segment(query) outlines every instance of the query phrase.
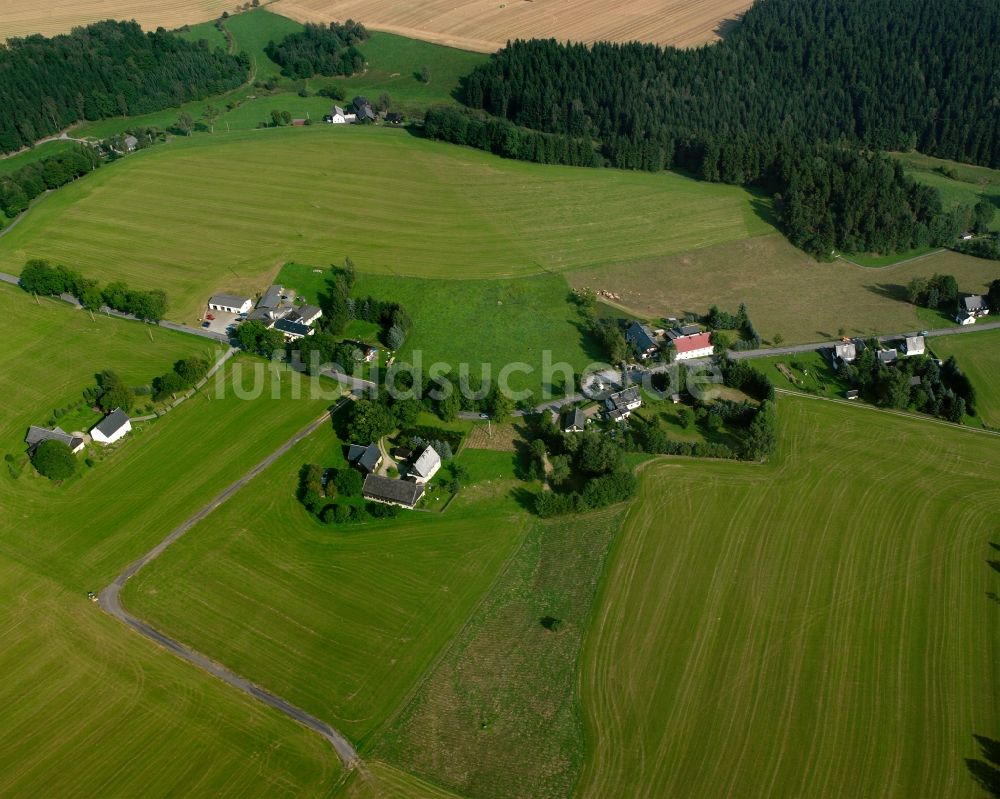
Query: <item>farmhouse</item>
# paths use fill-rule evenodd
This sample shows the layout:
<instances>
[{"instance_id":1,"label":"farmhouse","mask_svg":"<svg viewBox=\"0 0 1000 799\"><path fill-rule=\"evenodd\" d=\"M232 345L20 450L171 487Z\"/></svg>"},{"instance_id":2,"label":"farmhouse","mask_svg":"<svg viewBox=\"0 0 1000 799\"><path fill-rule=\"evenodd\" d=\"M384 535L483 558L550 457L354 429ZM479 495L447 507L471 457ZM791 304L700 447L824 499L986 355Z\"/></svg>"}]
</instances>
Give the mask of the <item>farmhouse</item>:
<instances>
[{"instance_id":1,"label":"farmhouse","mask_svg":"<svg viewBox=\"0 0 1000 799\"><path fill-rule=\"evenodd\" d=\"M320 308L313 305L306 304L290 311L284 318L287 320L299 323L307 326L311 325L322 316L322 312Z\"/></svg>"},{"instance_id":2,"label":"farmhouse","mask_svg":"<svg viewBox=\"0 0 1000 799\"><path fill-rule=\"evenodd\" d=\"M641 359L646 359L656 354L659 349L653 334L648 327L642 324L637 321L633 321L626 333L626 341L635 348Z\"/></svg>"},{"instance_id":3,"label":"farmhouse","mask_svg":"<svg viewBox=\"0 0 1000 799\"><path fill-rule=\"evenodd\" d=\"M415 506L423 494L424 488L422 484L408 480L392 479L373 474L367 474L363 486L363 496L368 500L411 509Z\"/></svg>"},{"instance_id":4,"label":"farmhouse","mask_svg":"<svg viewBox=\"0 0 1000 799\"><path fill-rule=\"evenodd\" d=\"M441 458L434 448L428 445L423 451L413 464L409 471L411 476L420 482L428 482L441 467Z\"/></svg>"},{"instance_id":5,"label":"farmhouse","mask_svg":"<svg viewBox=\"0 0 1000 799\"><path fill-rule=\"evenodd\" d=\"M93 440L106 445L116 442L132 430L131 422L127 414L120 409L116 409L90 430Z\"/></svg>"},{"instance_id":6,"label":"farmhouse","mask_svg":"<svg viewBox=\"0 0 1000 799\"><path fill-rule=\"evenodd\" d=\"M907 357L920 355L924 355L926 351L925 344L925 340L923 336L907 336L903 346L903 352Z\"/></svg>"},{"instance_id":7,"label":"farmhouse","mask_svg":"<svg viewBox=\"0 0 1000 799\"><path fill-rule=\"evenodd\" d=\"M956 316L956 321L963 325L975 324L976 320L989 314L989 307L985 298L980 295L968 295L960 299L958 312Z\"/></svg>"},{"instance_id":8,"label":"farmhouse","mask_svg":"<svg viewBox=\"0 0 1000 799\"><path fill-rule=\"evenodd\" d=\"M333 124L350 124L356 121L356 117L355 113L346 111L340 106L334 105L329 116L327 117L327 121Z\"/></svg>"},{"instance_id":9,"label":"farmhouse","mask_svg":"<svg viewBox=\"0 0 1000 799\"><path fill-rule=\"evenodd\" d=\"M634 386L612 394L605 400L606 414L609 420L620 422L630 417L631 411L641 406L642 402L639 389Z\"/></svg>"},{"instance_id":10,"label":"farmhouse","mask_svg":"<svg viewBox=\"0 0 1000 799\"><path fill-rule=\"evenodd\" d=\"M286 318L280 318L274 324L274 328L283 333L286 341L294 341L314 334L314 330L310 326L296 322Z\"/></svg>"},{"instance_id":11,"label":"farmhouse","mask_svg":"<svg viewBox=\"0 0 1000 799\"><path fill-rule=\"evenodd\" d=\"M248 312L252 306L252 299L247 297L242 297L237 295L223 294L218 294L211 297L208 304L208 309L236 314L242 314Z\"/></svg>"},{"instance_id":12,"label":"farmhouse","mask_svg":"<svg viewBox=\"0 0 1000 799\"><path fill-rule=\"evenodd\" d=\"M834 346L834 362L851 363L856 360L857 354L857 347L853 341L844 341Z\"/></svg>"},{"instance_id":13,"label":"farmhouse","mask_svg":"<svg viewBox=\"0 0 1000 799\"><path fill-rule=\"evenodd\" d=\"M356 116L356 121L366 122L375 120L376 116L368 100L363 96L356 96L353 101L353 106Z\"/></svg>"},{"instance_id":14,"label":"farmhouse","mask_svg":"<svg viewBox=\"0 0 1000 799\"><path fill-rule=\"evenodd\" d=\"M78 453L84 448L85 440L80 436L74 436L67 433L59 427L49 429L37 426L30 426L24 440L28 446L29 453L33 453L38 444L47 440L57 440L67 445L74 454Z\"/></svg>"},{"instance_id":15,"label":"farmhouse","mask_svg":"<svg viewBox=\"0 0 1000 799\"><path fill-rule=\"evenodd\" d=\"M271 285L257 303L257 309L264 309L273 310L279 308L282 304L284 288L279 285Z\"/></svg>"},{"instance_id":16,"label":"farmhouse","mask_svg":"<svg viewBox=\"0 0 1000 799\"><path fill-rule=\"evenodd\" d=\"M713 354L713 347L709 333L703 332L695 334L679 336L673 339L673 344L676 350L676 360L680 361L708 357Z\"/></svg>"},{"instance_id":17,"label":"farmhouse","mask_svg":"<svg viewBox=\"0 0 1000 799\"><path fill-rule=\"evenodd\" d=\"M583 410L578 408L566 411L563 415L562 426L561 428L564 433L577 432L582 432L590 420Z\"/></svg>"},{"instance_id":18,"label":"farmhouse","mask_svg":"<svg viewBox=\"0 0 1000 799\"><path fill-rule=\"evenodd\" d=\"M349 463L366 473L372 473L376 471L382 462L383 459L382 454L378 446L373 442L366 446L357 444L351 444L349 448L347 458Z\"/></svg>"},{"instance_id":19,"label":"farmhouse","mask_svg":"<svg viewBox=\"0 0 1000 799\"><path fill-rule=\"evenodd\" d=\"M124 141L125 147L127 152L134 152L139 144L138 139L130 134L125 137Z\"/></svg>"}]
</instances>

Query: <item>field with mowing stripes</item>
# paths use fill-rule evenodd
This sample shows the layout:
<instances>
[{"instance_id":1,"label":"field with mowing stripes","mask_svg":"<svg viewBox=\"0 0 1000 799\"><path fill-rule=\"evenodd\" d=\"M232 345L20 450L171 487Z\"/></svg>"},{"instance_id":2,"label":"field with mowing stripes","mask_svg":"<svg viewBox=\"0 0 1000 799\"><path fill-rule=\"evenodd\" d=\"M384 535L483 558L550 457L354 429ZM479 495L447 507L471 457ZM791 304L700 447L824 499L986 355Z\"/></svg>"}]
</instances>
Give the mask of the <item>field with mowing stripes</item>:
<instances>
[{"instance_id":1,"label":"field with mowing stripes","mask_svg":"<svg viewBox=\"0 0 1000 799\"><path fill-rule=\"evenodd\" d=\"M137 430L113 453L62 487L39 477L28 467L15 479L4 464L0 476L0 576L5 601L0 606L0 674L4 723L0 727L0 796L227 796L329 796L341 777L338 763L323 740L170 656L123 627L87 600L86 591L100 589L110 577L246 469L245 462L288 437L320 411L307 403L239 402L196 397L156 423ZM76 399L100 369L113 368L131 385L145 384L178 358L209 351L206 341L132 323L91 317L60 302L34 300L17 289L0 285L0 326L6 346L0 356L0 388L5 400L0 426L1 451L21 456L27 425L46 420L54 408Z\"/></svg>"},{"instance_id":2,"label":"field with mowing stripes","mask_svg":"<svg viewBox=\"0 0 1000 799\"><path fill-rule=\"evenodd\" d=\"M494 3L481 0L426 0L420 3L397 0L279 0L275 7L279 12L303 21L326 22L351 18L362 21L370 27L471 50L491 52L504 46L507 41L516 38L546 38L590 42L601 40L650 42L693 47L715 40L722 29L751 5L750 0L711 0L695 3L678 0L611 0L578 0L572 4L555 0L535 0L529 3Z\"/></svg>"},{"instance_id":3,"label":"field with mowing stripes","mask_svg":"<svg viewBox=\"0 0 1000 799\"><path fill-rule=\"evenodd\" d=\"M1000 438L813 399L780 398L780 454L767 466L664 460L645 467L640 496L630 510L613 552L583 660L581 679L589 748L578 796L819 797L981 797L963 759L980 756L973 734L995 737L1000 718L994 666L1000 653L1000 614L986 593L1000 591L1000 577L988 564L1000 539L997 515L985 510L1000 507Z\"/></svg>"},{"instance_id":4,"label":"field with mowing stripes","mask_svg":"<svg viewBox=\"0 0 1000 799\"><path fill-rule=\"evenodd\" d=\"M218 17L224 10L233 11L233 0L159 0L143 2L136 0L47 0L43 3L38 0L5 0L0 7L0 36L5 38L41 33L48 36L69 32L73 27L107 19L135 19L148 31L161 26L169 29Z\"/></svg>"},{"instance_id":5,"label":"field with mowing stripes","mask_svg":"<svg viewBox=\"0 0 1000 799\"><path fill-rule=\"evenodd\" d=\"M508 161L477 151L418 139L399 130L314 126L195 137L148 149L65 187L30 212L18 226L0 240L0 270L18 272L28 257L45 257L74 266L100 279L122 278L137 287L166 289L173 319L192 321L213 291L260 291L285 261L325 265L351 254L360 272L424 277L479 278L538 274L602 263L663 256L774 230L754 212L752 195L735 187L700 183L672 174L649 174L537 165Z\"/></svg>"},{"instance_id":6,"label":"field with mowing stripes","mask_svg":"<svg viewBox=\"0 0 1000 799\"><path fill-rule=\"evenodd\" d=\"M123 595L124 605L158 627L332 723L362 747L403 700L470 614L520 540L527 520L507 505L492 515L445 514L405 513L397 520L342 529L327 527L310 518L295 498L297 473L303 463L335 464L341 459L339 442L330 434L317 433L275 464L262 484L241 492L232 500L234 506L213 514L128 585Z\"/></svg>"},{"instance_id":7,"label":"field with mowing stripes","mask_svg":"<svg viewBox=\"0 0 1000 799\"><path fill-rule=\"evenodd\" d=\"M982 331L982 332L930 339L931 350L940 358L955 357L959 366L971 380L976 391L976 403L978 415L984 423L992 427L1000 428L1000 330Z\"/></svg>"}]
</instances>

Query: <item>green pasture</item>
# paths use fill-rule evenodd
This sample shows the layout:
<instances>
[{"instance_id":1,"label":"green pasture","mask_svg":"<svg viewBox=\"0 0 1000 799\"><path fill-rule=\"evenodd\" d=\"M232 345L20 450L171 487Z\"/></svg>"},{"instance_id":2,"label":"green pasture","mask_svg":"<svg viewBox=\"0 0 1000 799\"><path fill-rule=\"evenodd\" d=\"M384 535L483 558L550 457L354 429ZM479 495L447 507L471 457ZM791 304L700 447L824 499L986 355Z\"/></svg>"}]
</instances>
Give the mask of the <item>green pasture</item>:
<instances>
[{"instance_id":1,"label":"green pasture","mask_svg":"<svg viewBox=\"0 0 1000 799\"><path fill-rule=\"evenodd\" d=\"M955 357L959 366L971 380L976 392L976 405L979 419L985 424L995 428L1000 428L1000 348L1000 330L990 330L975 333L933 338L929 340L930 349L940 358Z\"/></svg>"},{"instance_id":2,"label":"green pasture","mask_svg":"<svg viewBox=\"0 0 1000 799\"><path fill-rule=\"evenodd\" d=\"M771 230L755 212L752 196L739 188L697 182L671 173L653 174L539 165L506 160L476 150L423 140L398 129L324 125L178 138L122 160L58 191L0 240L0 270L18 272L28 257L48 257L104 280L120 278L137 287L165 289L171 302L170 318L194 322L210 294L220 291L259 291L286 261L325 265L351 255L360 271L376 275L474 279L532 275L686 251Z\"/></svg>"},{"instance_id":3,"label":"green pasture","mask_svg":"<svg viewBox=\"0 0 1000 799\"><path fill-rule=\"evenodd\" d=\"M1000 577L989 565L999 543L995 515L983 511L1000 504L1000 448L993 436L811 398L779 398L780 451L767 466L663 458L643 468L641 493L631 507L613 550L585 648L580 677L588 746L577 796L789 796L982 797L965 760L981 756L973 734L995 736L1000 716L993 666L1000 652L1000 616L990 596L1000 590Z\"/></svg>"},{"instance_id":4,"label":"green pasture","mask_svg":"<svg viewBox=\"0 0 1000 799\"><path fill-rule=\"evenodd\" d=\"M490 374L495 381L509 364L524 363L531 372L512 371L506 380L512 390L529 390L541 400L540 393L550 382L543 379L543 358L549 358L552 364L565 363L578 373L603 355L582 327L580 317L565 281L559 275L541 275L510 280L451 280L408 278L361 274L352 295L401 302L413 319L413 328L396 360L420 366L424 371L439 361L451 366L456 377L463 363L473 375ZM277 281L304 294L312 300L324 289L328 272L316 275L309 266L285 265Z\"/></svg>"},{"instance_id":5,"label":"green pasture","mask_svg":"<svg viewBox=\"0 0 1000 799\"><path fill-rule=\"evenodd\" d=\"M228 42L225 36L216 25L214 21L210 21L196 24L187 25L175 32L177 35L186 40L195 42L200 41L204 41L212 48L228 50Z\"/></svg>"},{"instance_id":6,"label":"green pasture","mask_svg":"<svg viewBox=\"0 0 1000 799\"><path fill-rule=\"evenodd\" d=\"M212 400L199 395L152 425L142 425L91 469L80 463L82 474L63 485L52 484L26 466L15 480L5 463L0 475L0 578L6 594L1 612L0 699L5 709L0 736L0 794L7 796L175 796L182 793L221 796L331 795L341 778L339 765L323 740L155 647L104 614L86 597L237 476L267 448L275 446L320 412L307 404ZM132 323L91 316L54 300L34 300L16 288L0 286L0 327L7 345L0 356L0 388L6 400L0 423L0 446L5 454L23 457L25 429L77 398L101 369L114 368L130 385L145 384L180 357L211 352L205 340Z\"/></svg>"}]
</instances>

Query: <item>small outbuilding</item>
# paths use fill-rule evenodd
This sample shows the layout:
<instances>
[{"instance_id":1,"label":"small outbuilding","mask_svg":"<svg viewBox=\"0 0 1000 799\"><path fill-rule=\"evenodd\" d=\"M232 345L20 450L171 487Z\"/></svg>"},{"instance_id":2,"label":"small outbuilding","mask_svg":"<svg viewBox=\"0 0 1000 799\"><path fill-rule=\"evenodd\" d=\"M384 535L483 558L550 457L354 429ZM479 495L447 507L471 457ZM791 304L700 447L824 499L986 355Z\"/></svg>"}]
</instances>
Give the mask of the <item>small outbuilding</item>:
<instances>
[{"instance_id":1,"label":"small outbuilding","mask_svg":"<svg viewBox=\"0 0 1000 799\"><path fill-rule=\"evenodd\" d=\"M368 445L350 444L347 457L349 463L367 474L375 472L381 464L383 459L382 454L376 443L373 442Z\"/></svg>"},{"instance_id":2,"label":"small outbuilding","mask_svg":"<svg viewBox=\"0 0 1000 799\"><path fill-rule=\"evenodd\" d=\"M89 431L93 440L106 445L114 443L123 437L132 430L131 420L125 412L120 409L116 409Z\"/></svg>"},{"instance_id":3,"label":"small outbuilding","mask_svg":"<svg viewBox=\"0 0 1000 799\"><path fill-rule=\"evenodd\" d=\"M237 295L223 294L218 294L210 297L208 304L209 309L236 314L240 314L247 313L252 307L253 303L251 298Z\"/></svg>"}]
</instances>

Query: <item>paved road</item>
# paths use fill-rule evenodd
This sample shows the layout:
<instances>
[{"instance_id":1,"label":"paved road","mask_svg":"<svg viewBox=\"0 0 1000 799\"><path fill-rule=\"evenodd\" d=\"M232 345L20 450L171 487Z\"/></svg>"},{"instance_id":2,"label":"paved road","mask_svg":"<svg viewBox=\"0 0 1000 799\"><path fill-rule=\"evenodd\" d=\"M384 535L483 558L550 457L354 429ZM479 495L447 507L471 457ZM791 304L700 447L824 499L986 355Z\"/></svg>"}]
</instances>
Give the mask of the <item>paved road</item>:
<instances>
[{"instance_id":1,"label":"paved road","mask_svg":"<svg viewBox=\"0 0 1000 799\"><path fill-rule=\"evenodd\" d=\"M787 355L816 351L829 348L840 342L838 340L743 351L729 351L728 356L731 360L738 360ZM995 322L981 322L975 325L950 327L930 330L922 334L928 338L953 335L966 334L989 330L1000 329L1000 321ZM882 343L902 340L908 336L921 335L917 330L912 332L883 335L875 337Z\"/></svg>"},{"instance_id":2,"label":"paved road","mask_svg":"<svg viewBox=\"0 0 1000 799\"><path fill-rule=\"evenodd\" d=\"M306 727L315 731L330 743L345 766L351 768L360 765L359 756L350 741L330 725L275 694L265 690L187 646L165 635L125 610L120 603L120 592L127 581L226 501L303 439L330 422L331 411L324 414L300 431L176 528L148 552L130 565L110 584L99 593L100 606L107 612L140 634L230 685L277 710ZM349 400L345 398L338 403L333 413Z\"/></svg>"}]
</instances>

